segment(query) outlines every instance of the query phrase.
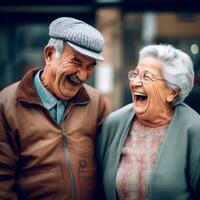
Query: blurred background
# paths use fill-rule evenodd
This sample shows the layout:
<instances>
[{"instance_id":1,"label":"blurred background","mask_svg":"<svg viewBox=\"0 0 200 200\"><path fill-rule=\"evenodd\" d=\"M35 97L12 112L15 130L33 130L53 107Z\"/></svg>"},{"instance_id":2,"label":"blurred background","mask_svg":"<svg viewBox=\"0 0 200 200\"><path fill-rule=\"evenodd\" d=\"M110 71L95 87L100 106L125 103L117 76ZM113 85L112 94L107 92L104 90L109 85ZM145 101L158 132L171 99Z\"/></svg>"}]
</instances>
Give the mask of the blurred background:
<instances>
[{"instance_id":1,"label":"blurred background","mask_svg":"<svg viewBox=\"0 0 200 200\"><path fill-rule=\"evenodd\" d=\"M105 61L98 64L93 75L87 82L97 88L103 93L112 111L132 101L127 75L128 71L136 66L137 62L139 49L145 45L153 43L169 43L189 54L193 60L195 73L195 84L193 90L185 101L198 112L200 113L200 19L200 8L198 5L198 0L57 0L53 1L25 0L16 1L12 0L0 0L0 90L12 83L19 80L29 68L44 66L43 53L43 49L49 40L48 33L48 27L50 22L56 18L64 16L74 17L89 23L101 31L105 38L106 45L104 51Z\"/></svg>"}]
</instances>

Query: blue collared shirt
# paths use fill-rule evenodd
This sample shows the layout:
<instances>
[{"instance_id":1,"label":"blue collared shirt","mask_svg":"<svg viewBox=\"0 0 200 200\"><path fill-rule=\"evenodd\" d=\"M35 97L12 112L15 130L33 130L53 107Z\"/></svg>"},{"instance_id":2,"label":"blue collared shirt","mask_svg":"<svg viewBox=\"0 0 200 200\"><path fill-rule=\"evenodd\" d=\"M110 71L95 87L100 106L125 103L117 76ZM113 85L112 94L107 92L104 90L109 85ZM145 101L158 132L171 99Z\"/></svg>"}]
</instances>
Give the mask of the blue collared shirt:
<instances>
[{"instance_id":1,"label":"blue collared shirt","mask_svg":"<svg viewBox=\"0 0 200 200\"><path fill-rule=\"evenodd\" d=\"M56 120L58 124L60 124L63 116L64 114L65 109L67 105L67 103L66 101L62 101L58 99L49 92L43 85L40 79L40 75L42 71L42 69L36 73L36 74L34 78L34 85L42 103L47 110L49 111L51 116Z\"/></svg>"}]
</instances>

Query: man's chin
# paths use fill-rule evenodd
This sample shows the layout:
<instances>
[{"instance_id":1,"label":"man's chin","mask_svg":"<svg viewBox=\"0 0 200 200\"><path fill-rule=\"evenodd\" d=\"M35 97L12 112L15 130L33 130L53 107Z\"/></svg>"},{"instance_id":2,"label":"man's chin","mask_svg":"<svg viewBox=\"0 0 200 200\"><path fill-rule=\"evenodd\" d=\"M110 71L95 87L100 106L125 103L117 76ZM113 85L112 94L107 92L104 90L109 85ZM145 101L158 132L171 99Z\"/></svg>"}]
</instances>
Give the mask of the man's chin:
<instances>
[{"instance_id":1,"label":"man's chin","mask_svg":"<svg viewBox=\"0 0 200 200\"><path fill-rule=\"evenodd\" d=\"M61 94L63 100L68 100L74 97L78 92L80 88L74 91L67 91L63 93L62 92L62 96Z\"/></svg>"}]
</instances>

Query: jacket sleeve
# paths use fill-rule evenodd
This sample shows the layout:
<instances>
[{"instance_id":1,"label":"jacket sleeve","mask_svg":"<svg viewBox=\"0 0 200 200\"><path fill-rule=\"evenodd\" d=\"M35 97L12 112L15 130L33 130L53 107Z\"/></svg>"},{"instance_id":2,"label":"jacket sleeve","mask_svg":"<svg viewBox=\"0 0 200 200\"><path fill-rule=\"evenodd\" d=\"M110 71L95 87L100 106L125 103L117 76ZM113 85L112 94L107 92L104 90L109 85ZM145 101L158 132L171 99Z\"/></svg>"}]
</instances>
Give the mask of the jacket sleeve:
<instances>
[{"instance_id":1,"label":"jacket sleeve","mask_svg":"<svg viewBox=\"0 0 200 200\"><path fill-rule=\"evenodd\" d=\"M99 103L99 107L98 122L98 126L102 126L101 125L105 118L109 113L110 112L108 108L108 106L106 102L104 97L101 95L100 94Z\"/></svg>"},{"instance_id":2,"label":"jacket sleeve","mask_svg":"<svg viewBox=\"0 0 200 200\"><path fill-rule=\"evenodd\" d=\"M13 200L17 199L17 196L15 192L15 178L16 174L15 173L17 156L16 149L16 143L13 137L13 135L9 126L3 113L2 108L0 108L0 198L1 200L5 200L10 199L8 200Z\"/></svg>"}]
</instances>

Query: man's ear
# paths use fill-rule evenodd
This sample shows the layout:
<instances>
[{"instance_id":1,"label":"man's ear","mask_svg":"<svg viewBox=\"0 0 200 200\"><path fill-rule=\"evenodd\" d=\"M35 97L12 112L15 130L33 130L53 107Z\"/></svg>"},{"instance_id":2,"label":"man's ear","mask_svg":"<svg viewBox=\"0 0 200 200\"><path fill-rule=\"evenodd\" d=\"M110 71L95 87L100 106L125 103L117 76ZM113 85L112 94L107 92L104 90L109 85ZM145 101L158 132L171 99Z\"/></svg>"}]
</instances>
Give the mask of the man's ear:
<instances>
[{"instance_id":1,"label":"man's ear","mask_svg":"<svg viewBox=\"0 0 200 200\"><path fill-rule=\"evenodd\" d=\"M167 102L171 103L172 102L173 102L178 95L180 91L180 90L178 87L177 89L171 90L170 94L167 96Z\"/></svg>"},{"instance_id":2,"label":"man's ear","mask_svg":"<svg viewBox=\"0 0 200 200\"><path fill-rule=\"evenodd\" d=\"M46 65L48 65L48 63L50 63L52 59L55 52L55 50L53 46L46 46L44 49L44 56Z\"/></svg>"}]
</instances>

